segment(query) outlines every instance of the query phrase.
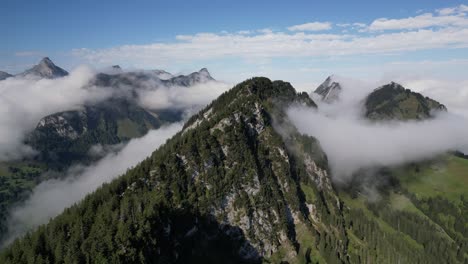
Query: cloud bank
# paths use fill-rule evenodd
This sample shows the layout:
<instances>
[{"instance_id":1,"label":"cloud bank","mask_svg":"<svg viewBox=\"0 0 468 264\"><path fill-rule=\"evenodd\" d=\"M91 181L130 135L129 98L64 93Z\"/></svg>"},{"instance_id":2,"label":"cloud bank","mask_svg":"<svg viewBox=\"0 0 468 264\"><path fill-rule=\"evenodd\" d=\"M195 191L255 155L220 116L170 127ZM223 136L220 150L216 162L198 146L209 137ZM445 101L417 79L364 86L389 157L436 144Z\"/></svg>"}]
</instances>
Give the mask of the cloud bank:
<instances>
[{"instance_id":1,"label":"cloud bank","mask_svg":"<svg viewBox=\"0 0 468 264\"><path fill-rule=\"evenodd\" d=\"M97 187L121 175L129 168L136 165L150 154L182 128L182 124L176 123L169 126L148 132L144 137L131 140L123 149L117 152L112 152L108 154L97 163L88 167L74 167L69 169L66 178L62 179L50 180L43 182L36 187L29 199L20 206L12 210L8 222L8 233L2 246L9 244L16 238L31 230L39 225L47 223L51 218L59 214L66 208L81 200L87 194L94 191Z\"/></svg>"},{"instance_id":2,"label":"cloud bank","mask_svg":"<svg viewBox=\"0 0 468 264\"><path fill-rule=\"evenodd\" d=\"M81 66L71 72L69 76L56 79L21 78L17 77L0 81L0 162L20 158L24 156L34 155L35 151L23 143L26 135L35 128L40 119L48 115L63 111L81 109L85 104L98 102L113 96L121 96L131 98L136 90L138 101L142 106L152 109L163 109L174 108L187 110L189 114L207 104L223 92L231 87L226 83L211 81L194 85L189 87L169 86L165 85L157 78L156 73L146 72L147 76L154 76L147 80L139 81L134 78L130 84L121 82L111 87L101 87L90 84L96 72L87 67Z\"/></svg>"},{"instance_id":3,"label":"cloud bank","mask_svg":"<svg viewBox=\"0 0 468 264\"><path fill-rule=\"evenodd\" d=\"M355 86L344 84L340 102L331 105L320 103L318 110L308 108L296 107L288 109L288 116L300 132L317 138L328 157L330 163L333 179L337 182L346 182L351 179L354 173L362 169L384 166L392 166L402 164L407 162L424 160L451 150L467 149L468 145L468 119L462 116L448 113L441 113L434 119L422 121L413 121L399 122L395 121L374 123L362 118L363 100L368 89L360 85Z\"/></svg>"},{"instance_id":4,"label":"cloud bank","mask_svg":"<svg viewBox=\"0 0 468 264\"><path fill-rule=\"evenodd\" d=\"M79 67L68 76L58 79L9 78L0 82L0 160L7 160L21 157L23 155L32 153L31 149L22 144L25 134L36 126L39 119L45 116L56 112L68 110L77 109L82 106L85 102L90 102L102 100L106 98L110 95L109 91L86 85L94 75L93 71L86 67Z\"/></svg>"},{"instance_id":5,"label":"cloud bank","mask_svg":"<svg viewBox=\"0 0 468 264\"><path fill-rule=\"evenodd\" d=\"M336 30L327 35L317 31L331 30L335 24L328 22L311 22L276 30L257 30L253 29L234 32L208 33L204 32L191 35L178 35L174 41L168 42L158 42L141 45L125 45L102 49L92 49L82 48L71 51L75 56L95 64L109 64L114 61L142 67L152 66L155 61L159 63L167 64L224 58L242 58L248 60L263 58L293 58L358 55L367 54L385 54L399 52L407 52L434 49L455 49L468 47L468 11L465 4L442 11L435 10L432 12L410 17L393 19L385 18L378 18L368 24L357 21L336 24L342 31Z\"/></svg>"}]
</instances>

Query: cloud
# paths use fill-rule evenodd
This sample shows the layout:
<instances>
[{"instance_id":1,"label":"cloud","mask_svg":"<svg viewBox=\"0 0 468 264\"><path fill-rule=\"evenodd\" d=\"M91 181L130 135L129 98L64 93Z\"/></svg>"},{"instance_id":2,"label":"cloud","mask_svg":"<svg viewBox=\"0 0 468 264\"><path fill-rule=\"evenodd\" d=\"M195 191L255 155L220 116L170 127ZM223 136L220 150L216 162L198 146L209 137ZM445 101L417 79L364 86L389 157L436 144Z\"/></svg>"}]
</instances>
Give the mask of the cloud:
<instances>
[{"instance_id":1,"label":"cloud","mask_svg":"<svg viewBox=\"0 0 468 264\"><path fill-rule=\"evenodd\" d=\"M206 82L189 87L165 86L158 78L158 74L150 71L144 72L148 77L141 81L128 75L132 82L130 86L124 82L114 85L111 89L91 85L90 82L96 73L87 67L79 67L66 77L55 79L22 78L18 77L0 81L0 161L10 160L32 155L36 152L23 143L26 135L35 128L40 119L48 115L63 111L81 109L85 104L102 101L112 96L131 96L135 87L139 98L139 102L142 106L152 109L160 109L175 108L191 112L207 104L223 92L230 88L229 84L214 81L200 80Z\"/></svg>"},{"instance_id":2,"label":"cloud","mask_svg":"<svg viewBox=\"0 0 468 264\"><path fill-rule=\"evenodd\" d=\"M450 150L456 150L464 146L468 146L468 140L465 136L468 132L468 125L467 120L459 117L447 115L441 116L433 120L417 122L398 122L374 124L364 120L355 120L345 117L330 117L309 109L294 108L289 110L288 115L301 133L305 133L317 138L328 157L332 172L332 176L334 180L347 182L355 172L361 169L383 166L392 166L414 161L418 161L432 157Z\"/></svg>"},{"instance_id":3,"label":"cloud","mask_svg":"<svg viewBox=\"0 0 468 264\"><path fill-rule=\"evenodd\" d=\"M455 13L444 11L435 11L403 18L378 18L368 25L359 21L337 24L343 31L335 31L329 34L324 34L319 31L332 29L332 22L313 22L291 26L283 31L267 29L217 33L204 32L191 35L177 35L174 41L149 43L140 45L126 45L100 49L90 49L84 48L72 50L72 54L80 59L95 64L108 65L113 63L128 64L144 68L166 65L189 63L196 61L206 62L211 60L239 58L249 62L265 59L283 58L294 59L319 58L347 56L370 54L378 54L382 55L439 49L455 49L468 48L468 25L467 6L462 5L453 8Z\"/></svg>"},{"instance_id":4,"label":"cloud","mask_svg":"<svg viewBox=\"0 0 468 264\"><path fill-rule=\"evenodd\" d=\"M329 30L332 28L332 24L329 22L309 22L311 23L299 24L301 25L296 25L289 27L288 28L289 31L320 31Z\"/></svg>"},{"instance_id":5,"label":"cloud","mask_svg":"<svg viewBox=\"0 0 468 264\"><path fill-rule=\"evenodd\" d=\"M137 93L139 93L140 103L145 107L152 109L177 108L180 109L194 108L199 109L203 106L206 105L214 99L232 87L232 85L226 83L211 81L188 87L183 87L175 86L165 87L163 86L156 89L143 89Z\"/></svg>"},{"instance_id":6,"label":"cloud","mask_svg":"<svg viewBox=\"0 0 468 264\"><path fill-rule=\"evenodd\" d=\"M47 223L49 219L59 214L66 208L83 199L87 194L92 192L104 183L108 182L122 174L129 168L136 165L150 154L182 128L182 124L178 123L148 132L144 137L131 140L123 149L118 152L111 152L94 165L87 167L74 167L69 170L66 177L62 179L50 180L43 182L36 187L28 200L18 207L13 209L8 220L8 232L5 240L2 246L9 244L16 238L31 230L39 225Z\"/></svg>"},{"instance_id":7,"label":"cloud","mask_svg":"<svg viewBox=\"0 0 468 264\"><path fill-rule=\"evenodd\" d=\"M436 10L436 12L440 15L452 15L457 13L461 13L468 12L468 6L462 4L456 7L452 7L444 8Z\"/></svg>"},{"instance_id":8,"label":"cloud","mask_svg":"<svg viewBox=\"0 0 468 264\"><path fill-rule=\"evenodd\" d=\"M241 58L247 60L256 60L262 58L305 58L331 56L336 57L363 54L386 54L394 52L405 52L436 49L455 49L468 47L468 27L445 27L434 29L421 29L410 31L366 35L358 34L322 34L298 32L297 33L269 32L248 35L236 33L228 34L205 33L192 35L178 36L177 42L169 43L156 43L144 45L128 45L96 50L90 49L73 49L73 55L93 64L102 65L108 65L114 63L134 65L140 67L155 67L154 63L166 65L177 63L192 63L196 61L202 61L225 58Z\"/></svg>"},{"instance_id":9,"label":"cloud","mask_svg":"<svg viewBox=\"0 0 468 264\"><path fill-rule=\"evenodd\" d=\"M406 18L400 19L394 19L380 18L373 21L370 25L368 29L372 31L385 30L396 30L419 29L433 27L468 27L468 19L463 15L445 15L435 16L431 13L426 13L413 17Z\"/></svg>"},{"instance_id":10,"label":"cloud","mask_svg":"<svg viewBox=\"0 0 468 264\"><path fill-rule=\"evenodd\" d=\"M79 108L86 102L99 101L109 96L108 92L98 88L86 85L95 73L88 68L84 67L79 67L68 76L58 79L51 80L47 79L21 78L9 78L0 82L0 160L4 160L16 158L25 154L31 153L30 149L22 144L25 134L33 129L41 117L60 111L75 109Z\"/></svg>"},{"instance_id":11,"label":"cloud","mask_svg":"<svg viewBox=\"0 0 468 264\"><path fill-rule=\"evenodd\" d=\"M288 116L299 131L317 138L328 157L331 168L333 179L337 182L346 182L351 179L352 175L362 169L384 166L392 166L414 161L418 161L429 158L447 151L465 149L468 145L468 118L450 113L440 114L434 119L423 121L415 121L399 122L393 121L374 123L362 117L364 97L378 84L365 84L357 82L351 82L342 78L337 80L343 85L343 92L340 96L340 101L335 104L325 104L318 101L319 105L318 110L307 108L297 107L288 109ZM467 85L463 89L452 91L451 97L466 94L463 98L465 105L464 109L468 109ZM432 94L443 93L446 87L434 85L429 89L423 91L427 92L432 89ZM413 83L406 86L410 88L419 88Z\"/></svg>"}]
</instances>

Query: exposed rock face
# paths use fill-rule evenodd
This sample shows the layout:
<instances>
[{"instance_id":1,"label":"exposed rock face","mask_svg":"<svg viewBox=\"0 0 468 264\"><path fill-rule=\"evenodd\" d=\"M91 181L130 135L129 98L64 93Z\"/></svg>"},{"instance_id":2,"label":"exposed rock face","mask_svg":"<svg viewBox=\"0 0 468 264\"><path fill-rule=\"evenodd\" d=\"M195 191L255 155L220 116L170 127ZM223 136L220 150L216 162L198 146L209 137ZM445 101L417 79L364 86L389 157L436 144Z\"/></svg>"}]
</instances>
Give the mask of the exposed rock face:
<instances>
[{"instance_id":1,"label":"exposed rock face","mask_svg":"<svg viewBox=\"0 0 468 264\"><path fill-rule=\"evenodd\" d=\"M51 132L61 137L71 139L69 140L74 140L82 133L87 131L87 124L83 120L85 117L85 111L70 111L43 117L39 122L37 126L38 130L49 128Z\"/></svg>"},{"instance_id":2,"label":"exposed rock face","mask_svg":"<svg viewBox=\"0 0 468 264\"><path fill-rule=\"evenodd\" d=\"M86 160L88 152L91 146L98 144L109 145L127 141L129 139L142 136L152 129L159 128L163 123L173 122L182 118L181 113L177 112L171 113L163 110L160 112L151 112L141 107L135 102L125 99L114 98L99 103L95 105L87 105L83 109L56 113L45 117L40 120L36 128L30 135L27 143L40 152L41 159L48 163L55 164L60 167L68 165L72 162L82 162Z\"/></svg>"},{"instance_id":3,"label":"exposed rock face","mask_svg":"<svg viewBox=\"0 0 468 264\"><path fill-rule=\"evenodd\" d=\"M10 74L6 72L2 71L0 71L0 81L13 76L13 75Z\"/></svg>"},{"instance_id":4,"label":"exposed rock face","mask_svg":"<svg viewBox=\"0 0 468 264\"><path fill-rule=\"evenodd\" d=\"M341 85L333 79L333 76L329 76L320 86L318 86L314 92L315 93L321 96L322 101L323 101L327 103L331 103L338 100L339 98L339 94L341 93L342 89Z\"/></svg>"},{"instance_id":5,"label":"exposed rock face","mask_svg":"<svg viewBox=\"0 0 468 264\"><path fill-rule=\"evenodd\" d=\"M158 70L153 70L153 71L157 76L158 78L162 80L166 80L170 79L174 77L171 73L168 72L163 70L160 70L156 69Z\"/></svg>"},{"instance_id":6,"label":"exposed rock face","mask_svg":"<svg viewBox=\"0 0 468 264\"><path fill-rule=\"evenodd\" d=\"M33 76L43 78L51 79L63 77L68 75L68 72L61 68L57 66L47 57L45 57L38 64L22 73L18 75L21 76Z\"/></svg>"},{"instance_id":7,"label":"exposed rock face","mask_svg":"<svg viewBox=\"0 0 468 264\"><path fill-rule=\"evenodd\" d=\"M392 82L391 83L378 88L368 95L365 101L365 116L370 119L375 120L388 120L392 119L401 120L419 120L433 117L438 111L447 111L446 107L433 99L429 98L405 88L399 84Z\"/></svg>"},{"instance_id":8,"label":"exposed rock face","mask_svg":"<svg viewBox=\"0 0 468 264\"><path fill-rule=\"evenodd\" d=\"M210 74L206 68L202 68L200 71L192 73L188 75L181 75L176 77L170 78L172 79L167 80L170 84L178 86L191 86L195 84L208 82L209 81L214 81Z\"/></svg>"},{"instance_id":9,"label":"exposed rock face","mask_svg":"<svg viewBox=\"0 0 468 264\"><path fill-rule=\"evenodd\" d=\"M205 68L197 72L192 73L188 75L180 75L175 77L171 74L165 71L159 70L147 71L125 72L114 74L98 73L90 83L98 86L109 87L127 86L133 89L146 89L150 86L156 86L160 85L167 86L180 86L187 87L211 81L215 81L208 72Z\"/></svg>"}]
</instances>

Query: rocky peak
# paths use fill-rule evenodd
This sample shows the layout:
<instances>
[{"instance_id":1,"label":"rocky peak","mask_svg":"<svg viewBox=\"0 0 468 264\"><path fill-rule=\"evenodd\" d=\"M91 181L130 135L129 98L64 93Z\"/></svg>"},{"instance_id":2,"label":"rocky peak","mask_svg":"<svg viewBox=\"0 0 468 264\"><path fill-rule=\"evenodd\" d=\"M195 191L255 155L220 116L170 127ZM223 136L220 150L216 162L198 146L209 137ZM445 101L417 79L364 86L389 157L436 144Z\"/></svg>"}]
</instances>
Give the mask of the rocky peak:
<instances>
[{"instance_id":1,"label":"rocky peak","mask_svg":"<svg viewBox=\"0 0 468 264\"><path fill-rule=\"evenodd\" d=\"M323 101L327 103L331 103L339 99L339 95L341 92L342 88L339 82L335 81L334 75L330 75L321 85L318 86L314 92L315 93L321 96L322 101Z\"/></svg>"},{"instance_id":2,"label":"rocky peak","mask_svg":"<svg viewBox=\"0 0 468 264\"><path fill-rule=\"evenodd\" d=\"M203 67L200 71L191 73L192 74L186 75L180 75L176 77L174 77L168 80L172 85L183 86L191 86L195 84L204 83L211 81L215 81L215 79L211 77L211 76L207 69Z\"/></svg>"},{"instance_id":3,"label":"rocky peak","mask_svg":"<svg viewBox=\"0 0 468 264\"><path fill-rule=\"evenodd\" d=\"M37 77L51 79L63 77L68 75L68 72L61 68L57 66L47 57L44 57L38 64L22 73L18 75L21 76L35 76Z\"/></svg>"},{"instance_id":4,"label":"rocky peak","mask_svg":"<svg viewBox=\"0 0 468 264\"><path fill-rule=\"evenodd\" d=\"M0 81L10 77L12 77L12 75L6 72L2 71L0 71Z\"/></svg>"},{"instance_id":5,"label":"rocky peak","mask_svg":"<svg viewBox=\"0 0 468 264\"><path fill-rule=\"evenodd\" d=\"M151 71L154 72L158 78L163 80L167 80L174 77L172 74L164 70L161 70L158 69Z\"/></svg>"}]
</instances>

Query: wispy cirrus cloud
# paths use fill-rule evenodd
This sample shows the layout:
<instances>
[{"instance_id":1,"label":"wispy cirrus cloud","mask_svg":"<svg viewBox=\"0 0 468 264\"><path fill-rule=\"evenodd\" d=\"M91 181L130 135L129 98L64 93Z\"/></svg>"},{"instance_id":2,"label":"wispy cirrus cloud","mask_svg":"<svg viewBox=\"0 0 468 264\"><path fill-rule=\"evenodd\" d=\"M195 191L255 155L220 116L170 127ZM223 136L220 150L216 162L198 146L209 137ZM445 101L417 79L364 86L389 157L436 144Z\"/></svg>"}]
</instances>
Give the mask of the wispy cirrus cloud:
<instances>
[{"instance_id":1,"label":"wispy cirrus cloud","mask_svg":"<svg viewBox=\"0 0 468 264\"><path fill-rule=\"evenodd\" d=\"M468 12L468 6L463 4L460 5L456 7L452 7L444 8L436 10L437 13L441 15L450 15L458 13Z\"/></svg>"},{"instance_id":2,"label":"wispy cirrus cloud","mask_svg":"<svg viewBox=\"0 0 468 264\"><path fill-rule=\"evenodd\" d=\"M296 25L289 27L288 26L288 30L293 31L319 31L330 30L332 27L332 23L328 22L308 22L310 23L299 24L301 25Z\"/></svg>"},{"instance_id":3,"label":"wispy cirrus cloud","mask_svg":"<svg viewBox=\"0 0 468 264\"><path fill-rule=\"evenodd\" d=\"M152 43L140 45L125 45L102 49L90 49L84 48L72 50L73 55L94 65L127 64L137 67L153 67L157 65L166 65L198 61L215 60L226 58L241 58L250 62L260 60L279 58L306 58L331 56L335 57L368 54L381 54L400 53L438 49L447 49L468 48L468 10L464 4L445 10L435 10L431 13L426 13L415 16L397 19L377 18L369 24L358 22L335 24L331 22L312 22L288 27L284 29L255 29L231 32L212 33L208 32L189 35L178 35L173 41ZM334 25L345 30L341 31L332 30ZM330 30L324 34L323 30Z\"/></svg>"},{"instance_id":4,"label":"wispy cirrus cloud","mask_svg":"<svg viewBox=\"0 0 468 264\"><path fill-rule=\"evenodd\" d=\"M372 22L368 28L368 29L372 31L379 30L396 30L413 29L417 29L433 27L468 27L468 20L464 15L437 15L435 16L431 13L425 13L418 16L400 19L394 19L380 18Z\"/></svg>"}]
</instances>

